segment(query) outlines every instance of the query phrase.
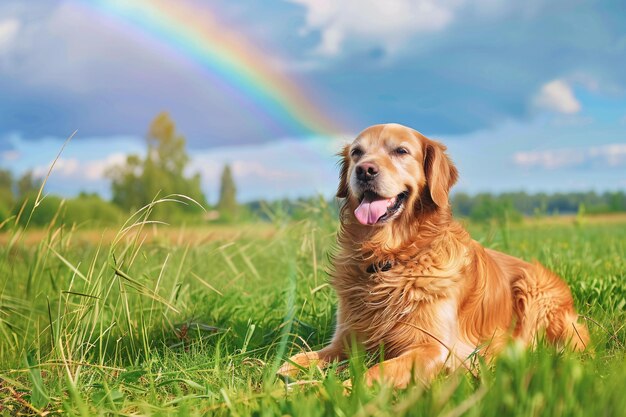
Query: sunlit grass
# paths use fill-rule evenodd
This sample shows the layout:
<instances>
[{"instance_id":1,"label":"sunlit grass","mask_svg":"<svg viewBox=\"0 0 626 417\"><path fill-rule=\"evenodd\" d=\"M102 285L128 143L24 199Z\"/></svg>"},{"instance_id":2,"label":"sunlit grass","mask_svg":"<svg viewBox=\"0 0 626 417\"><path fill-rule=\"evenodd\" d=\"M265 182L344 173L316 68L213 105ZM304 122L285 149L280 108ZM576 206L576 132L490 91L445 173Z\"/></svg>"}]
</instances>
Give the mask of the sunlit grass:
<instances>
[{"instance_id":1,"label":"sunlit grass","mask_svg":"<svg viewBox=\"0 0 626 417\"><path fill-rule=\"evenodd\" d=\"M509 348L495 366L480 365L478 376L462 373L440 377L428 390L418 386L398 391L385 387L365 388L357 377L369 359L357 354L355 360L324 371L312 369L301 380L287 386L273 375L284 357L305 347L320 348L332 335L335 297L327 283L328 253L333 249L336 224L332 211L320 203L306 222L293 223L277 218L273 225L247 225L240 228L193 229L160 225L148 216L149 207L114 231L87 231L52 223L45 231L23 231L12 223L4 224L0 257L0 410L4 414L41 414L61 412L78 415L114 413L129 414L232 415L443 415L447 416L530 415L620 415L625 414L626 344L626 222L528 222L522 225L500 226L468 225L475 238L487 245L528 259L537 258L570 282L579 312L585 316L593 337L589 352L577 355L541 345L532 353ZM352 393L345 393L342 381L354 377ZM156 204L180 204L169 200Z\"/></svg>"}]
</instances>

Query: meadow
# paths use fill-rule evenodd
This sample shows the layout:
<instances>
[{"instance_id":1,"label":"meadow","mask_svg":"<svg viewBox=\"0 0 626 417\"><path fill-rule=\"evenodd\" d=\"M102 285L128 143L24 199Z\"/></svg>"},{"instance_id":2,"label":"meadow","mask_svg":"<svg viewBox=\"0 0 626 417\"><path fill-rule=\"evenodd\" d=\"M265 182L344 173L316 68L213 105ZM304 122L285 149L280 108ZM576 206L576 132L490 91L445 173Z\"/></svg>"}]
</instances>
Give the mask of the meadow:
<instances>
[{"instance_id":1,"label":"meadow","mask_svg":"<svg viewBox=\"0 0 626 417\"><path fill-rule=\"evenodd\" d=\"M527 219L521 224L467 224L474 237L484 245L541 262L565 278L571 286L578 309L590 329L592 341L587 352L575 354L539 343L537 349L526 351L510 346L495 363L476 362L473 373L461 372L440 377L428 388L416 385L400 391L381 386L367 388L359 381L360 372L374 360L355 350L351 360L326 370L310 369L298 382L276 379L275 370L292 352L322 346L332 335L335 297L327 282L328 255L333 252L337 222L334 209L322 203L309 207L310 217L298 222L276 215L271 223L234 226L172 227L149 219L150 206L116 228L92 230L89 225L67 226L51 223L43 230L25 230L7 221L0 230L0 415L118 415L393 416L626 416L626 218ZM344 393L343 380L352 379L352 390Z\"/></svg>"}]
</instances>

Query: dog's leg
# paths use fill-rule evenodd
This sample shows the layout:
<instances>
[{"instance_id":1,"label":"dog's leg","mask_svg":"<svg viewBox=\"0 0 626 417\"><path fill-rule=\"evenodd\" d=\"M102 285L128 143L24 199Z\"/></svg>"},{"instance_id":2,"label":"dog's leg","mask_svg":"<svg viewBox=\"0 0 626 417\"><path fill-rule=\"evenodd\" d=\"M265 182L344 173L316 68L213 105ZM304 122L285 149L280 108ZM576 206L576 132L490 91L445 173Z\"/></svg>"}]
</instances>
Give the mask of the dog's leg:
<instances>
[{"instance_id":1,"label":"dog's leg","mask_svg":"<svg viewBox=\"0 0 626 417\"><path fill-rule=\"evenodd\" d=\"M278 375L290 377L296 377L301 368L309 368L312 366L317 366L321 368L336 360L341 360L346 357L343 345L333 340L330 345L318 351L307 352L303 352L293 356L281 366L277 372Z\"/></svg>"},{"instance_id":2,"label":"dog's leg","mask_svg":"<svg viewBox=\"0 0 626 417\"><path fill-rule=\"evenodd\" d=\"M585 324L577 322L579 318L574 308L574 303L569 286L559 277L539 264L535 264L532 270L514 284L515 308L516 313L520 319L515 336L526 344L535 345L537 334L545 330L548 341L556 345L567 346L573 350L580 351L586 349L589 342L589 334Z\"/></svg>"},{"instance_id":3,"label":"dog's leg","mask_svg":"<svg viewBox=\"0 0 626 417\"><path fill-rule=\"evenodd\" d=\"M428 384L442 369L445 364L448 351L442 345L435 343L425 343L414 347L409 351L399 356L392 359L386 360L374 366L367 371L364 376L365 383L370 387L374 381L392 384L396 387L406 387L413 380Z\"/></svg>"}]
</instances>

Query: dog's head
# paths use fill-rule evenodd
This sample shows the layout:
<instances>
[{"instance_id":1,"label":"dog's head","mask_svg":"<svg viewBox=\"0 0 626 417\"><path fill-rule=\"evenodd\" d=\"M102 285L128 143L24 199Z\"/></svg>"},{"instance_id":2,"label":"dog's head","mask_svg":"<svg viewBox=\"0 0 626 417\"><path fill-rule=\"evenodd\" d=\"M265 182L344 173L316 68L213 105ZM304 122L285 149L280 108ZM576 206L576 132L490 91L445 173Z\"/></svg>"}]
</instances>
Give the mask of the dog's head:
<instances>
[{"instance_id":1,"label":"dog's head","mask_svg":"<svg viewBox=\"0 0 626 417\"><path fill-rule=\"evenodd\" d=\"M412 216L415 210L426 207L437 208L447 208L449 190L457 180L458 172L445 153L446 147L440 143L427 138L415 130L396 124L385 124L370 127L361 132L353 142L345 147L342 154L340 181L336 197L347 199L348 206L353 209L356 219L363 225L382 225L390 223L403 216Z\"/></svg>"}]
</instances>

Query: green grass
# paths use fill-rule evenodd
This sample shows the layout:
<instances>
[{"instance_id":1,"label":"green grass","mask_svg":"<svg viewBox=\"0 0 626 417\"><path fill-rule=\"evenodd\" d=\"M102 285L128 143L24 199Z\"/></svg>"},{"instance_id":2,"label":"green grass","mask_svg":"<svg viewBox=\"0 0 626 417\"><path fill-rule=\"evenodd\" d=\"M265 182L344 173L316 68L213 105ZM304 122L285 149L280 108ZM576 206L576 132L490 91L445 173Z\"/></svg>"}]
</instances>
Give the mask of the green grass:
<instances>
[{"instance_id":1,"label":"green grass","mask_svg":"<svg viewBox=\"0 0 626 417\"><path fill-rule=\"evenodd\" d=\"M231 241L218 239L200 244L183 239L156 239L144 242L135 232L145 227L167 230L169 226L146 224L139 215L121 229L118 240L97 242L81 239L79 231L52 224L37 244L27 244L17 228L8 223L3 226L7 243L0 247L0 415L66 413L72 415L119 414L358 416L498 416L565 415L594 416L626 415L626 272L626 223L532 223L504 228L469 225L474 237L485 245L546 264L570 282L579 312L587 318L592 337L591 351L577 355L541 345L534 351L520 351L511 346L494 365L482 364L477 376L461 373L439 377L428 390L417 385L401 391L383 387L365 388L358 377L369 359L357 354L349 364L324 371L310 370L298 384L285 385L273 375L284 358L306 346L318 349L332 335L335 297L327 282L328 254L333 249L336 225L331 209L312 206L311 221L293 224L276 219L275 233L256 236L253 229ZM353 377L353 392L345 394L341 381Z\"/></svg>"}]
</instances>

